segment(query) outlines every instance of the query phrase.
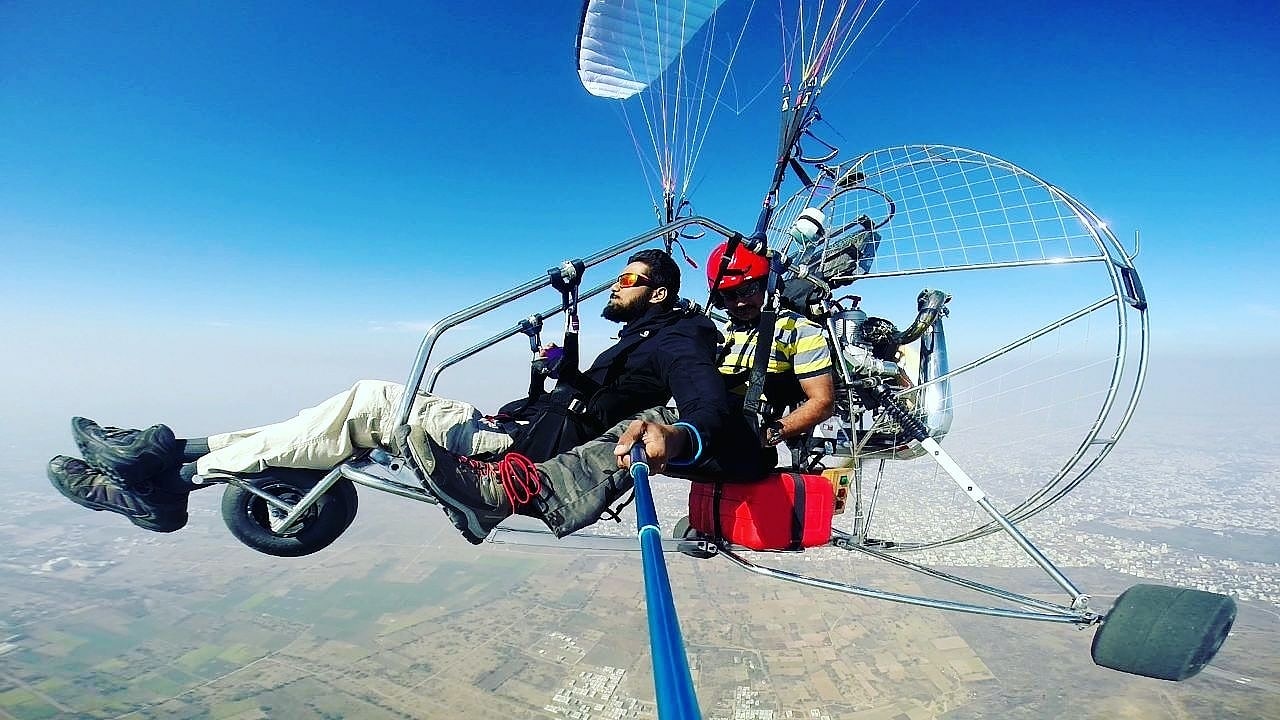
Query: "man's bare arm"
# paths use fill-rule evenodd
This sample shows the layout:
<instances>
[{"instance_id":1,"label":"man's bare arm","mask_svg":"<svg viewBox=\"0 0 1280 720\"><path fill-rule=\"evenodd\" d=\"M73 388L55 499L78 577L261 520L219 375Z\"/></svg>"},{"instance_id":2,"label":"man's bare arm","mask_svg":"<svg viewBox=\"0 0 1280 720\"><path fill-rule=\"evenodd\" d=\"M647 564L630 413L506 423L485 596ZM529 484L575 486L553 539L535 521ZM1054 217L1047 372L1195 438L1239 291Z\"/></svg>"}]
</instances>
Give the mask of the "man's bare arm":
<instances>
[{"instance_id":1,"label":"man's bare arm","mask_svg":"<svg viewBox=\"0 0 1280 720\"><path fill-rule=\"evenodd\" d=\"M820 375L802 379L798 382L807 399L777 422L781 427L773 426L773 431L768 427L763 429L763 440L766 445L775 445L788 438L806 433L832 415L834 408L834 381L831 373L827 372Z\"/></svg>"}]
</instances>

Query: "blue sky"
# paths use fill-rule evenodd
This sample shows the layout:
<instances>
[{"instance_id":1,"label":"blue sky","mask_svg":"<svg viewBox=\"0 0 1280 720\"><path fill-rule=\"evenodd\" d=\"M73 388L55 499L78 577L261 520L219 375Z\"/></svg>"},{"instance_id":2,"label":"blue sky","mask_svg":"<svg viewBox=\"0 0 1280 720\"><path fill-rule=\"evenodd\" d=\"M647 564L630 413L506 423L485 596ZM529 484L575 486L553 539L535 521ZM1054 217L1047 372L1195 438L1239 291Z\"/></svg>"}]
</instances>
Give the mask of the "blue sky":
<instances>
[{"instance_id":1,"label":"blue sky","mask_svg":"<svg viewBox=\"0 0 1280 720\"><path fill-rule=\"evenodd\" d=\"M232 423L248 392L294 407L361 376L402 378L424 324L570 258L651 227L649 201L631 142L613 106L582 91L575 72L574 42L580 4L501 1L484 3L383 3L7 2L0 8L0 319L10 331L2 368L41 410L135 414L187 403ZM953 3L921 0L880 47L857 50L822 99L833 138L848 154L890 145L933 142L978 148L1018 163L1071 192L1104 217L1126 241L1142 229L1140 269L1152 301L1157 362L1161 354L1274 353L1280 348L1280 302L1273 295L1280 179L1280 51L1274 49L1280 14L1274 3L1108 2ZM721 113L699 167L695 199L699 212L747 230L754 221L777 136L773 92L738 115ZM446 388L465 395L487 384L473 377ZM901 18L913 2L888 3L886 14ZM49 383L60 387L56 408L45 399Z\"/></svg>"}]
</instances>

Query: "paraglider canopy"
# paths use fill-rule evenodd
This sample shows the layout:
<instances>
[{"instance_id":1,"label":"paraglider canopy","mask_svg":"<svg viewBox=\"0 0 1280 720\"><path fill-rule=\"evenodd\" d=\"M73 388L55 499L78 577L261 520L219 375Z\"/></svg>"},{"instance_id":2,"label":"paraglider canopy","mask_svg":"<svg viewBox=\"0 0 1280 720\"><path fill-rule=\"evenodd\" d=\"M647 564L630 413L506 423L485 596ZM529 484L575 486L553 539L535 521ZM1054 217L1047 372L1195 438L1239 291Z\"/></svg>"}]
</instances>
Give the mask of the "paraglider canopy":
<instances>
[{"instance_id":1,"label":"paraglider canopy","mask_svg":"<svg viewBox=\"0 0 1280 720\"><path fill-rule=\"evenodd\" d=\"M721 0L585 0L577 40L577 70L583 86L591 95L615 101L640 159L656 218L664 224L693 213L689 196L697 163L718 110L740 114L781 80L781 131L772 182L764 203L771 209L786 170L792 167L806 186L813 182L802 166L825 162L835 156L836 148L812 135L811 126L819 120L816 98L839 65L851 52L888 0L792 0L778 4L776 13L758 9L755 0L732 3ZM800 143L807 138L821 148L817 155L801 152ZM750 58L743 68L734 68L740 58Z\"/></svg>"},{"instance_id":2,"label":"paraglider canopy","mask_svg":"<svg viewBox=\"0 0 1280 720\"><path fill-rule=\"evenodd\" d=\"M625 100L644 90L681 56L685 45L691 40L719 7L724 0L586 0L578 40L578 72L583 85L593 96Z\"/></svg>"}]
</instances>

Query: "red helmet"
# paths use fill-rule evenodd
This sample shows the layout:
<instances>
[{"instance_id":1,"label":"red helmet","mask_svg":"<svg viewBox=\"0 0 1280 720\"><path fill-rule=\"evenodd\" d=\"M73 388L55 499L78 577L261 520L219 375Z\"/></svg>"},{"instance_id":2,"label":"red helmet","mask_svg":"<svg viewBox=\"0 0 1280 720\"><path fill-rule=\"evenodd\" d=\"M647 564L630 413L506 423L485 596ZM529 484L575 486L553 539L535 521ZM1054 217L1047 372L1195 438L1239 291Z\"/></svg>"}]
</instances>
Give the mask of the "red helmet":
<instances>
[{"instance_id":1,"label":"red helmet","mask_svg":"<svg viewBox=\"0 0 1280 720\"><path fill-rule=\"evenodd\" d=\"M769 265L766 258L751 252L742 243L737 246L723 274L720 276L720 267L728 244L727 240L715 248L708 259L707 266L708 287L712 290L728 290L750 281L767 277L769 270ZM720 280L717 286L716 281L719 274Z\"/></svg>"}]
</instances>

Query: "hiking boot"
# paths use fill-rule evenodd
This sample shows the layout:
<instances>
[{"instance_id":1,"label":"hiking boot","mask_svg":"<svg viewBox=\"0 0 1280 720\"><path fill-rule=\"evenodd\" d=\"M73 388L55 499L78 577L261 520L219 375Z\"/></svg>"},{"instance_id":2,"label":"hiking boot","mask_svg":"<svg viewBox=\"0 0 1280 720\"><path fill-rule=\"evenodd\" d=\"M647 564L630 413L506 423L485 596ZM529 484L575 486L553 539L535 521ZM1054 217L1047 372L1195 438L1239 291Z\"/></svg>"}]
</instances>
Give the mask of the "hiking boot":
<instances>
[{"instance_id":1,"label":"hiking boot","mask_svg":"<svg viewBox=\"0 0 1280 720\"><path fill-rule=\"evenodd\" d=\"M47 473L52 485L65 497L79 505L98 511L106 510L126 516L135 525L156 532L173 532L183 527L187 521L187 492L155 483L130 484L77 458L59 455L48 463ZM146 486L144 490L134 489Z\"/></svg>"},{"instance_id":2,"label":"hiking boot","mask_svg":"<svg viewBox=\"0 0 1280 720\"><path fill-rule=\"evenodd\" d=\"M128 484L147 485L152 479L169 475L181 464L182 458L177 441L171 429L161 423L142 430L104 427L87 418L73 417L72 422L72 435L84 459L89 465L114 475Z\"/></svg>"},{"instance_id":3,"label":"hiking boot","mask_svg":"<svg viewBox=\"0 0 1280 720\"><path fill-rule=\"evenodd\" d=\"M432 456L422 458L424 487L437 498L449 519L469 542L479 545L497 525L512 514L514 507L531 501L542 488L541 478L534 463L519 453L509 453L497 461L487 462L448 452L426 435L425 446Z\"/></svg>"}]
</instances>

